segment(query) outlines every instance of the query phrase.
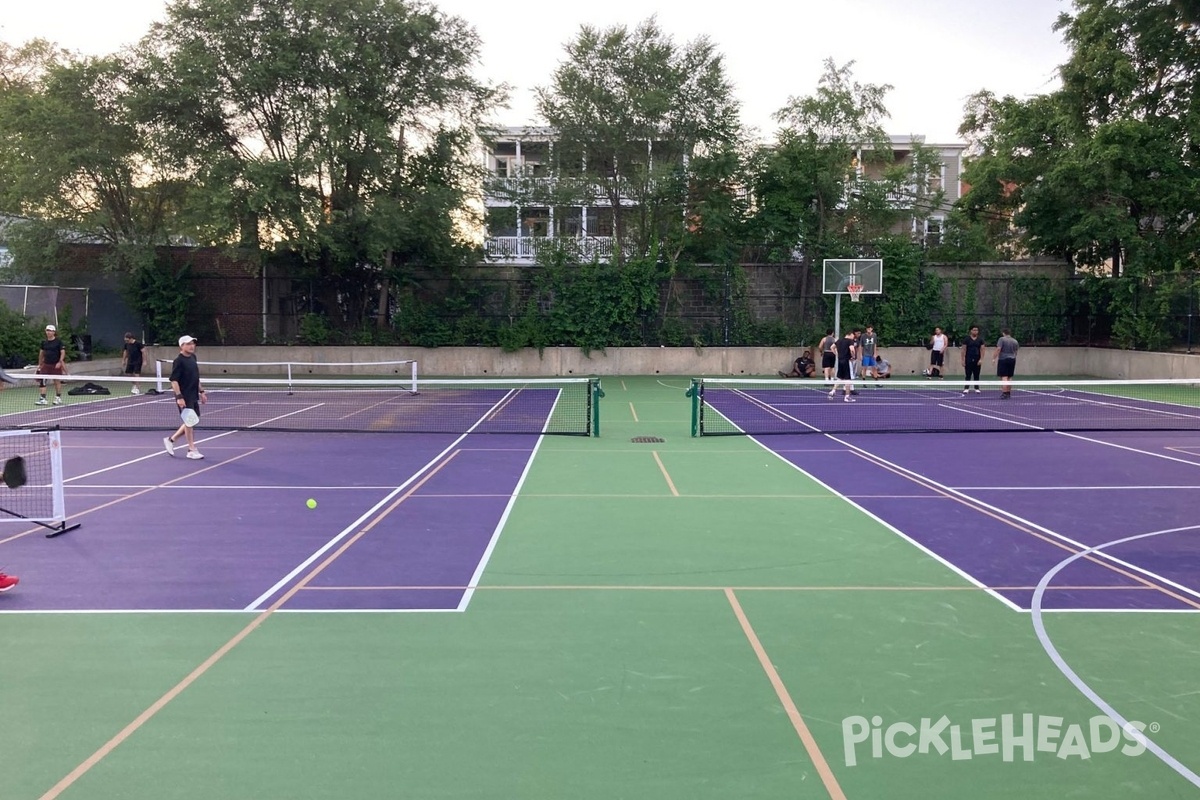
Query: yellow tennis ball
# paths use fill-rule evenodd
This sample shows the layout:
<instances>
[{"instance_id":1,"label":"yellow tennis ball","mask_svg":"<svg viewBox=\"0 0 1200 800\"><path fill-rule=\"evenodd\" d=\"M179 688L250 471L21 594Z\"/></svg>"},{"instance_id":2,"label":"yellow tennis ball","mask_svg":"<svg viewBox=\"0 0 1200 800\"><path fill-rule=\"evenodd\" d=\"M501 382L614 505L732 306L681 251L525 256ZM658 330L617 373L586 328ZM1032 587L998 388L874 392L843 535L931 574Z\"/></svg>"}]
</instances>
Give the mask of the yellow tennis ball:
<instances>
[{"instance_id":1,"label":"yellow tennis ball","mask_svg":"<svg viewBox=\"0 0 1200 800\"><path fill-rule=\"evenodd\" d=\"M310 509L315 509L317 506L317 501L311 498L306 501L306 506Z\"/></svg>"}]
</instances>

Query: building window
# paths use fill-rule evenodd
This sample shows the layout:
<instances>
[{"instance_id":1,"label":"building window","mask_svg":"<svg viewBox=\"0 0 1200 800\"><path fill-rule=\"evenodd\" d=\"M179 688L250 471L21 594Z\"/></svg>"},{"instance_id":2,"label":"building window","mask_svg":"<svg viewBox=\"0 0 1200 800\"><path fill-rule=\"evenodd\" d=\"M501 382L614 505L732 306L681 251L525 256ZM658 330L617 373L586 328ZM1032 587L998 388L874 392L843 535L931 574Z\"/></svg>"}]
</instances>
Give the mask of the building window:
<instances>
[{"instance_id":1,"label":"building window","mask_svg":"<svg viewBox=\"0 0 1200 800\"><path fill-rule=\"evenodd\" d=\"M939 246L942 242L943 224L943 220L939 218L930 218L925 221L924 244L925 248Z\"/></svg>"}]
</instances>

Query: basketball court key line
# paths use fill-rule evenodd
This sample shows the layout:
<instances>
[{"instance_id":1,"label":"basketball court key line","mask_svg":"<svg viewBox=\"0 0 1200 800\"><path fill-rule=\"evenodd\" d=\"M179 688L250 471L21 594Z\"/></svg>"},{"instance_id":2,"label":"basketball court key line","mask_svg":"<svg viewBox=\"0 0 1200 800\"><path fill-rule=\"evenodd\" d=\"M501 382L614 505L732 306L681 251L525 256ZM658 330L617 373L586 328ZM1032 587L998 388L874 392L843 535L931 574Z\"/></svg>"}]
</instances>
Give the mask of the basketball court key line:
<instances>
[{"instance_id":1,"label":"basketball court key line","mask_svg":"<svg viewBox=\"0 0 1200 800\"><path fill-rule=\"evenodd\" d=\"M1057 564L1042 577L1031 601L1031 620L1038 638L1048 656L1063 675L1089 700L1102 712L1125 729L1127 733L1152 752L1165 764L1194 786L1200 788L1200 776L1181 763L1143 733L1135 728L1080 677L1059 653L1046 630L1041 605L1041 599L1049 583L1059 572L1078 559L1094 554L1101 554L1105 548L1161 535L1199 529L1197 524L1129 536L1090 547L1083 551L1072 555Z\"/></svg>"}]
</instances>

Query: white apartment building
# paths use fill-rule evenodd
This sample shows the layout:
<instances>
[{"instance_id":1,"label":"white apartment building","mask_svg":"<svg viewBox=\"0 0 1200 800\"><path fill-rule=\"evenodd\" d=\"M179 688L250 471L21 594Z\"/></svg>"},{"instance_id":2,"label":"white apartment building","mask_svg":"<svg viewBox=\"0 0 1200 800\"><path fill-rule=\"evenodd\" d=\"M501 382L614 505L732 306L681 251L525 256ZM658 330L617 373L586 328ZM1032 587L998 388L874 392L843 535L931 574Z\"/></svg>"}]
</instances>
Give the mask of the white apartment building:
<instances>
[{"instance_id":1,"label":"white apartment building","mask_svg":"<svg viewBox=\"0 0 1200 800\"><path fill-rule=\"evenodd\" d=\"M544 127L511 127L503 129L482 154L489 177L483 190L486 215L485 247L489 259L514 263L533 263L540 248L549 245L571 247L582 260L606 259L612 255L614 223L611 201L587 179L613 166L597 162L566 169L556 160L554 131ZM898 209L914 208L935 192L945 191L938 208L910 217L910 234L931 246L939 243L946 216L964 192L961 181L963 144L926 144L923 136L892 136L891 165L911 161L915 145L934 152L941 161L940 170L923 183L914 175L913 184L889 198ZM858 180L877 180L889 163L865 157L861 150L854 163ZM647 160L654 161L657 149L654 143L647 143Z\"/></svg>"}]
</instances>

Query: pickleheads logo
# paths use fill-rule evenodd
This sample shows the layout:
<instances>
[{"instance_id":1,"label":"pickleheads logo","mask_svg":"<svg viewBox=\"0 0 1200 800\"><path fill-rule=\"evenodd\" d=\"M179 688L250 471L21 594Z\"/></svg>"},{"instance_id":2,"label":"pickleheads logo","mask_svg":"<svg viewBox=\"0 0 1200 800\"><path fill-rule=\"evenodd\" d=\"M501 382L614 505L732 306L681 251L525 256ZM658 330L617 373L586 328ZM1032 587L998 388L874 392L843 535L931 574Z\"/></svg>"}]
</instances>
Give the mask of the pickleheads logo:
<instances>
[{"instance_id":1,"label":"pickleheads logo","mask_svg":"<svg viewBox=\"0 0 1200 800\"><path fill-rule=\"evenodd\" d=\"M1085 722L1066 725L1063 717L1028 714L1018 715L1007 714L999 717L973 719L960 724L943 715L939 719L923 718L916 724L898 720L885 725L882 717L850 716L841 721L846 766L854 766L869 753L870 758L881 759L887 756L905 758L917 755L947 756L956 761L997 756L1007 763L1020 759L1031 763L1040 752L1065 760L1073 758L1085 760L1094 755L1119 750L1124 756L1137 756L1146 751L1145 730L1157 731L1158 725L1131 721L1124 727L1106 715L1095 715Z\"/></svg>"}]
</instances>

